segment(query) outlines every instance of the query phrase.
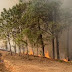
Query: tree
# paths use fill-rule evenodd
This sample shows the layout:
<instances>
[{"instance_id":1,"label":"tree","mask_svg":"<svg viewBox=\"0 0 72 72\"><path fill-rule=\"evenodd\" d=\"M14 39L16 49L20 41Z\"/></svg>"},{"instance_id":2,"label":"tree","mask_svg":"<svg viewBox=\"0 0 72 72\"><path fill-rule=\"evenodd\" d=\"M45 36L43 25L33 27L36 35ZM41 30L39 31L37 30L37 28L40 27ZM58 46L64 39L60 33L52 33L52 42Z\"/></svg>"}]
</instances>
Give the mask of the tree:
<instances>
[{"instance_id":1,"label":"tree","mask_svg":"<svg viewBox=\"0 0 72 72\"><path fill-rule=\"evenodd\" d=\"M43 54L45 54L44 52L45 46L50 40L52 43L53 59L55 59L55 38L56 40L56 47L57 59L61 58L59 56L59 37L60 33L68 26L65 24L65 20L64 22L63 18L65 19L64 15L63 17L64 14L67 15L62 11L60 5L61 7L61 3L58 1L42 0L34 0L27 3L24 3L20 2L20 4L16 4L18 5L12 7L12 8L8 10L4 9L5 10L1 13L0 26L1 24L0 29L1 27L0 32L2 33L0 33L2 37L4 34L4 38L8 39L9 44L11 53L12 53L11 48L10 39L13 38L13 42L15 43L14 50L15 48L15 54L16 52L16 44L19 48L19 56L21 53L21 47L23 50L23 54L24 52L24 47L26 47L27 49L27 54L29 57L28 52L29 50L28 49L29 44L31 45L32 49L33 50L36 46L37 48L37 52L38 50L38 45L41 49L42 47L42 56L46 56ZM68 22L72 20L69 19L68 21L66 18L66 22ZM63 15L62 12L64 13ZM37 54L38 56L38 51Z\"/></svg>"},{"instance_id":2,"label":"tree","mask_svg":"<svg viewBox=\"0 0 72 72\"><path fill-rule=\"evenodd\" d=\"M8 39L10 47L10 52L11 50L10 37L13 38L13 42L15 40L17 32L18 33L20 33L21 29L21 24L20 19L21 19L23 14L25 11L26 7L26 3L22 3L24 4L19 4L15 6L13 6L13 8L8 10L4 9L5 10L1 13L1 17L3 21L2 22L3 31L5 34L7 38L8 36ZM14 45L15 51L16 53L16 47ZM16 42L15 41L15 43L16 43ZM11 53L12 55L12 52Z\"/></svg>"}]
</instances>

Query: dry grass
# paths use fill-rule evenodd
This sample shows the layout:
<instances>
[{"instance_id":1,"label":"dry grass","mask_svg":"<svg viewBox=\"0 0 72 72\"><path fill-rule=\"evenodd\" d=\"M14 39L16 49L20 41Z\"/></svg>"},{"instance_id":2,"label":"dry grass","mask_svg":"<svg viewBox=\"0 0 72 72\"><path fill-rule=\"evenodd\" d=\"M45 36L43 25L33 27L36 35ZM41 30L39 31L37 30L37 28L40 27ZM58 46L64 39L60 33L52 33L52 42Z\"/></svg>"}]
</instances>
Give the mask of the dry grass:
<instances>
[{"instance_id":1,"label":"dry grass","mask_svg":"<svg viewBox=\"0 0 72 72\"><path fill-rule=\"evenodd\" d=\"M59 60L48 59L46 58L34 56L29 56L29 58L27 58L27 55L23 55L23 53L20 57L17 53L17 55L10 56L10 54L6 52L2 52L3 54L5 65L11 72L72 72L72 63L70 62L67 63Z\"/></svg>"}]
</instances>

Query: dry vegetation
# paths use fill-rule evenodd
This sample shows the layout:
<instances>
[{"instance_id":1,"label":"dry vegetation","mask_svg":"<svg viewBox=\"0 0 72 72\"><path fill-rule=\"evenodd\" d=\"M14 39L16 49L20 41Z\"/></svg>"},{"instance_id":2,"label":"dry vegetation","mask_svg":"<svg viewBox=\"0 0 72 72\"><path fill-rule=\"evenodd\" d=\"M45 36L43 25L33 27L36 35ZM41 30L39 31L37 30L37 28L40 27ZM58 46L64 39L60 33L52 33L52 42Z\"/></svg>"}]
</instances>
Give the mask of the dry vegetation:
<instances>
[{"instance_id":1,"label":"dry vegetation","mask_svg":"<svg viewBox=\"0 0 72 72\"><path fill-rule=\"evenodd\" d=\"M29 58L28 60L26 55L22 55L20 56L16 55L10 56L11 55L7 52L2 52L1 50L1 53L3 53L4 65L5 63L6 68L12 72L71 72L72 70L72 63L71 62L67 62L66 64L66 62L54 60L50 59L44 58L33 56L29 56ZM3 71L1 72L5 72L7 71ZM4 66L3 68L5 68Z\"/></svg>"}]
</instances>

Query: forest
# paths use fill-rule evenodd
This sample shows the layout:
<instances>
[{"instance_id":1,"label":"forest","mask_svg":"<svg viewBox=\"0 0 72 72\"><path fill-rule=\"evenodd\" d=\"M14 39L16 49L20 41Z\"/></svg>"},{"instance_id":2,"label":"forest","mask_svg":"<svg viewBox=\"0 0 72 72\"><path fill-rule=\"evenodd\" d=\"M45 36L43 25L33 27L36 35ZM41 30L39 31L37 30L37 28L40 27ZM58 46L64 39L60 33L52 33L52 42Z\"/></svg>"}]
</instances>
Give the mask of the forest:
<instances>
[{"instance_id":1,"label":"forest","mask_svg":"<svg viewBox=\"0 0 72 72\"><path fill-rule=\"evenodd\" d=\"M6 50L8 50L8 46L9 46L11 55L13 55L13 53L17 54L17 47L19 50L19 57L21 53L21 49L23 50L23 54L27 54L27 55L29 59L29 46L30 46L32 50L32 54L33 56L35 52L34 48L37 49L37 51L36 56L40 56L45 57L45 46L49 45L50 42L51 44L52 50L51 55L52 53L52 57L49 58L56 59L60 60L60 54L59 39L60 35L64 32L63 31L67 30L68 34L66 35L69 35L69 28L71 27L72 21L72 14L71 9L64 8L62 7L62 3L60 1L46 0L34 0L27 2L22 2L21 0L19 4L17 4L11 8L8 9L8 10L4 8L3 11L2 13L1 11L0 22L0 39L3 39L5 42L5 46ZM71 60L69 58L69 43L67 43L67 49L66 47L67 53L66 51L67 55L67 59L66 57L67 61ZM14 47L14 52L12 52L11 42L9 41L12 39L14 43L13 49ZM38 50L40 49L41 49L40 54L39 54ZM56 53L57 55L57 59L55 54ZM56 48L56 52L55 53L55 48ZM26 47L26 51L25 49ZM68 39L67 40L68 42Z\"/></svg>"}]
</instances>

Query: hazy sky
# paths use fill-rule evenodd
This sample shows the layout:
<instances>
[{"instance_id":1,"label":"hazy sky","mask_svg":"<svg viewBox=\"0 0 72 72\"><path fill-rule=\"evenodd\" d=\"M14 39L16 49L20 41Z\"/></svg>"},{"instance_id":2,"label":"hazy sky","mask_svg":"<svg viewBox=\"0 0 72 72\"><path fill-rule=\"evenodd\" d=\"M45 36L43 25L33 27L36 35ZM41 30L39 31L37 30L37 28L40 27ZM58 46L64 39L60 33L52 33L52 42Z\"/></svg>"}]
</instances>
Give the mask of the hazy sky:
<instances>
[{"instance_id":1,"label":"hazy sky","mask_svg":"<svg viewBox=\"0 0 72 72\"><path fill-rule=\"evenodd\" d=\"M64 5L67 7L72 7L72 0L64 0Z\"/></svg>"},{"instance_id":2,"label":"hazy sky","mask_svg":"<svg viewBox=\"0 0 72 72\"><path fill-rule=\"evenodd\" d=\"M2 8L7 8L7 9L11 7L17 3L18 3L19 0L0 0L0 12L4 9ZM71 7L72 7L72 0L61 0L64 1L64 6ZM28 0L26 0L26 1L27 1Z\"/></svg>"},{"instance_id":3,"label":"hazy sky","mask_svg":"<svg viewBox=\"0 0 72 72\"><path fill-rule=\"evenodd\" d=\"M18 3L18 0L0 0L0 12L4 9L2 8L7 8L7 10L10 6L11 7L17 3Z\"/></svg>"}]
</instances>

